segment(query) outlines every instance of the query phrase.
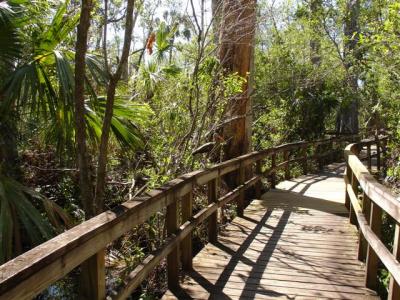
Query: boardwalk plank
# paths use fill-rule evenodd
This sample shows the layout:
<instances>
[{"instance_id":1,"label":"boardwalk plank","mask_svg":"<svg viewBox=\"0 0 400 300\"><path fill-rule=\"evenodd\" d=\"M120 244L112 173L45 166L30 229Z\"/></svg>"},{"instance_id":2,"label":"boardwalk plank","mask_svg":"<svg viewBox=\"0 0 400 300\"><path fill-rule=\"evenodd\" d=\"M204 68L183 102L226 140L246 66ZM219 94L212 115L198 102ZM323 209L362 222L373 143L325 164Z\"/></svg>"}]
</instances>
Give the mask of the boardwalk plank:
<instances>
[{"instance_id":1,"label":"boardwalk plank","mask_svg":"<svg viewBox=\"0 0 400 300\"><path fill-rule=\"evenodd\" d=\"M330 165L320 173L300 177L282 182L275 188L254 201L245 209L243 217L237 217L229 224L223 227L217 243L206 245L193 260L193 270L182 275L179 290L173 293L169 290L162 299L364 299L378 299L376 293L364 287L364 265L357 260L358 236L354 227L348 223L347 212L344 203L343 164Z\"/></svg>"}]
</instances>

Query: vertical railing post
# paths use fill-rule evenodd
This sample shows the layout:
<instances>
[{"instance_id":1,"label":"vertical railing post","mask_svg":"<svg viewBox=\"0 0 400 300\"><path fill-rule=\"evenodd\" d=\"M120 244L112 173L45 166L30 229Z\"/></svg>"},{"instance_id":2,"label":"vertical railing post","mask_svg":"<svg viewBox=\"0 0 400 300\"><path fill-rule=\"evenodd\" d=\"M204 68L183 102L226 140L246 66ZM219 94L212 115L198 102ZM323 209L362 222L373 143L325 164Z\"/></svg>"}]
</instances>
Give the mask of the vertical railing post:
<instances>
[{"instance_id":1,"label":"vertical railing post","mask_svg":"<svg viewBox=\"0 0 400 300\"><path fill-rule=\"evenodd\" d=\"M367 147L367 155L368 165L368 169L371 173L372 168L372 164L371 149L371 144L368 144Z\"/></svg>"},{"instance_id":2,"label":"vertical railing post","mask_svg":"<svg viewBox=\"0 0 400 300\"><path fill-rule=\"evenodd\" d=\"M168 284L168 288L172 290L178 288L179 282L179 245L167 256L167 268ZM166 215L166 228L168 236L175 234L179 227L178 209L178 205L176 196L176 194L168 195L168 197L172 197L172 203L167 206Z\"/></svg>"},{"instance_id":3,"label":"vertical railing post","mask_svg":"<svg viewBox=\"0 0 400 300\"><path fill-rule=\"evenodd\" d=\"M237 214L240 218L241 217L243 216L245 196L245 192L244 189L242 189L237 200ZM239 178L238 182L239 186L244 184L245 180L245 169L241 162L239 170Z\"/></svg>"},{"instance_id":4,"label":"vertical railing post","mask_svg":"<svg viewBox=\"0 0 400 300\"><path fill-rule=\"evenodd\" d=\"M322 153L317 155L320 157L317 158L318 168L320 170L324 169L323 168L323 158L321 154L323 153L323 146L322 144L317 146L316 145L316 149L315 147L317 153Z\"/></svg>"},{"instance_id":5,"label":"vertical railing post","mask_svg":"<svg viewBox=\"0 0 400 300\"><path fill-rule=\"evenodd\" d=\"M283 154L283 158L285 163L284 172L285 173L284 176L285 180L291 179L290 178L290 170L289 157L290 151L286 150L285 150Z\"/></svg>"},{"instance_id":6,"label":"vertical railing post","mask_svg":"<svg viewBox=\"0 0 400 300\"><path fill-rule=\"evenodd\" d=\"M358 181L356 176L353 171L351 174L351 183L352 189L357 198L358 194ZM357 223L357 218L353 207L350 202L350 217L349 215L350 222L351 224L356 225Z\"/></svg>"},{"instance_id":7,"label":"vertical railing post","mask_svg":"<svg viewBox=\"0 0 400 300\"><path fill-rule=\"evenodd\" d=\"M192 270L192 260L193 256L192 251L192 233L190 232L186 238L182 240L181 245L181 255L182 269L187 271ZM191 190L189 193L182 197L181 202L182 220L182 224L191 219L193 211L193 194Z\"/></svg>"},{"instance_id":8,"label":"vertical railing post","mask_svg":"<svg viewBox=\"0 0 400 300\"><path fill-rule=\"evenodd\" d=\"M379 258L369 244L368 246L366 262L366 287L371 289L376 290L377 286L377 278ZM377 205L373 202L371 202L370 219L370 227L373 232L380 238L381 233L382 215L382 209Z\"/></svg>"},{"instance_id":9,"label":"vertical railing post","mask_svg":"<svg viewBox=\"0 0 400 300\"><path fill-rule=\"evenodd\" d=\"M389 287L388 300L392 300L399 299L400 295L400 283L395 281L392 275L389 283ZM400 262L400 225L396 223L393 249L393 253L398 262L399 260Z\"/></svg>"},{"instance_id":10,"label":"vertical railing post","mask_svg":"<svg viewBox=\"0 0 400 300\"><path fill-rule=\"evenodd\" d=\"M81 270L79 292L79 299L87 299L102 300L106 298L105 279L105 249L103 249L85 261L81 266Z\"/></svg>"},{"instance_id":11,"label":"vertical railing post","mask_svg":"<svg viewBox=\"0 0 400 300\"><path fill-rule=\"evenodd\" d=\"M217 225L218 219L218 211L215 211L208 219L208 234L209 242L212 243L216 243L217 241L218 229ZM217 201L217 195L218 179L216 178L208 182L208 202L209 204L216 203Z\"/></svg>"},{"instance_id":12,"label":"vertical railing post","mask_svg":"<svg viewBox=\"0 0 400 300\"><path fill-rule=\"evenodd\" d=\"M386 165L387 151L387 140L386 138L382 140L382 156L381 165L383 165L383 169L385 174L383 175L386 175L387 169Z\"/></svg>"},{"instance_id":13,"label":"vertical railing post","mask_svg":"<svg viewBox=\"0 0 400 300\"><path fill-rule=\"evenodd\" d=\"M256 183L255 188L255 195L256 199L260 199L261 197L261 192L262 184L261 180L262 172L262 160L257 160L256 163L256 172L255 172L257 176L260 176L260 180Z\"/></svg>"},{"instance_id":14,"label":"vertical railing post","mask_svg":"<svg viewBox=\"0 0 400 300\"><path fill-rule=\"evenodd\" d=\"M359 241L358 258L360 261L364 261L366 259L368 243L367 242L363 236L361 230L359 230ZM366 220L369 225L369 219L371 207L371 201L364 191L363 193L362 204L362 211L365 217L367 215Z\"/></svg>"},{"instance_id":15,"label":"vertical railing post","mask_svg":"<svg viewBox=\"0 0 400 300\"><path fill-rule=\"evenodd\" d=\"M351 183L352 173L352 171L348 161L349 159L349 157L345 157L346 161L346 165L345 174L348 183ZM350 198L347 190L347 186L346 185L345 192L345 206L350 212L350 206L351 206L350 202Z\"/></svg>"},{"instance_id":16,"label":"vertical railing post","mask_svg":"<svg viewBox=\"0 0 400 300\"><path fill-rule=\"evenodd\" d=\"M376 151L377 168L378 172L380 171L381 167L381 152L379 136L376 135L375 137L376 149L377 153Z\"/></svg>"},{"instance_id":17,"label":"vertical railing post","mask_svg":"<svg viewBox=\"0 0 400 300\"><path fill-rule=\"evenodd\" d=\"M306 175L308 172L308 159L307 155L308 145L309 144L305 143L302 148L302 154L303 158L302 163L303 174Z\"/></svg>"},{"instance_id":18,"label":"vertical railing post","mask_svg":"<svg viewBox=\"0 0 400 300\"><path fill-rule=\"evenodd\" d=\"M328 164L332 163L334 160L334 140L331 136L329 144L329 152L330 150L328 157Z\"/></svg>"},{"instance_id":19,"label":"vertical railing post","mask_svg":"<svg viewBox=\"0 0 400 300\"><path fill-rule=\"evenodd\" d=\"M276 186L276 152L274 151L271 156L271 169L272 171L270 175L271 177L271 188L275 188Z\"/></svg>"}]
</instances>

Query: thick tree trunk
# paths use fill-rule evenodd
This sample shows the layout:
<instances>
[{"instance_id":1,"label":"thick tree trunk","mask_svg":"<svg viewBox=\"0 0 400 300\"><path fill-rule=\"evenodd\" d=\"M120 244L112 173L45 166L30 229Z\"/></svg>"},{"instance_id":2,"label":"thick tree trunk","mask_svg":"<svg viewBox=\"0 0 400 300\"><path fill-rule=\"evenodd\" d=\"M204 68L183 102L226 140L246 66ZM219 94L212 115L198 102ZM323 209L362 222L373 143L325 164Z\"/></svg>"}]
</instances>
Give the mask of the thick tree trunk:
<instances>
[{"instance_id":1,"label":"thick tree trunk","mask_svg":"<svg viewBox=\"0 0 400 300\"><path fill-rule=\"evenodd\" d=\"M351 90L351 96L352 100L344 106L342 106L338 114L336 122L336 131L339 133L346 133L357 134L359 131L358 108L358 74L355 70L354 66L361 57L360 52L356 50L359 39L359 27L358 23L360 8L360 0L348 0L347 5L347 10L345 18L344 27L345 42L344 43L344 52L345 66L347 75L346 84Z\"/></svg>"},{"instance_id":2,"label":"thick tree trunk","mask_svg":"<svg viewBox=\"0 0 400 300\"><path fill-rule=\"evenodd\" d=\"M90 25L90 15L93 4L91 0L82 0L81 9L80 21L78 26L75 59L75 121L76 131L77 153L79 173L81 200L87 217L93 216L95 214L95 210L90 170L89 165L89 157L86 144L86 136L85 113L84 101L85 89L85 60L87 49L88 32Z\"/></svg>"},{"instance_id":3,"label":"thick tree trunk","mask_svg":"<svg viewBox=\"0 0 400 300\"><path fill-rule=\"evenodd\" d=\"M109 138L111 125L113 114L113 109L117 84L121 78L123 71L124 65L126 65L129 56L132 38L134 19L134 0L128 0L127 6L124 42L121 58L116 71L115 74L111 75L107 90L107 98L106 107L102 130L98 160L96 188L95 200L96 204L96 212L99 213L103 211L104 207L104 199L107 159Z\"/></svg>"},{"instance_id":4,"label":"thick tree trunk","mask_svg":"<svg viewBox=\"0 0 400 300\"><path fill-rule=\"evenodd\" d=\"M224 138L227 143L224 152L225 160L233 158L249 152L251 147L251 117L250 78L249 73L251 68L253 56L253 48L256 20L256 0L225 0L223 5L222 14L219 55L221 64L225 74L236 73L247 80L243 87L243 92L229 100L228 114L227 118L233 120L225 125L223 129L223 134Z\"/></svg>"},{"instance_id":5,"label":"thick tree trunk","mask_svg":"<svg viewBox=\"0 0 400 300\"><path fill-rule=\"evenodd\" d=\"M223 160L228 160L249 152L251 148L252 105L250 96L251 88L251 79L250 72L252 68L254 51L254 40L256 21L256 0L224 0L222 10L221 27L221 32L219 40L220 47L219 54L220 61L225 75L236 73L246 80L242 88L242 93L228 100L227 114L226 116L229 121L223 127L222 132L225 142ZM237 186L242 179L239 171L226 177L225 180L229 187L233 188ZM246 167L245 174L245 178L251 176L251 169Z\"/></svg>"}]
</instances>

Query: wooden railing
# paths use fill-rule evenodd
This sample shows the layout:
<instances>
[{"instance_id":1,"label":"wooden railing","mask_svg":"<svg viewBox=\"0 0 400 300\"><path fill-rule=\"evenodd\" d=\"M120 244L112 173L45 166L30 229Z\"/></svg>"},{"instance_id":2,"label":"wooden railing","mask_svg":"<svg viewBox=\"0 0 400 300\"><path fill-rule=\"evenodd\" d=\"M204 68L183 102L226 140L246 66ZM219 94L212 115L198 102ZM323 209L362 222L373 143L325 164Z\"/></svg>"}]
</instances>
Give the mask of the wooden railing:
<instances>
[{"instance_id":1,"label":"wooden railing","mask_svg":"<svg viewBox=\"0 0 400 300\"><path fill-rule=\"evenodd\" d=\"M285 179L290 179L293 162L302 166L302 172L307 173L313 161L320 166L332 159L335 153L342 153L345 143L356 137L332 137L332 138L310 142L297 142L247 154L219 164L208 169L189 173L169 182L161 188L148 192L147 196L136 198L86 221L8 262L0 267L0 299L30 299L80 265L84 283L80 289L80 297L90 299L105 299L105 249L108 244L147 220L156 213L166 208L166 221L167 239L159 250L147 256L140 265L129 274L121 288L113 298L123 299L130 295L149 274L163 259L167 258L168 287L172 289L178 285L178 276L180 268L188 271L192 266L192 232L201 223L208 219L208 234L209 242L216 242L218 233L217 220L218 209L231 201L236 202L238 215L242 215L245 204L245 191L251 187L255 186L256 198L261 194L261 176L266 175L273 188L277 181L277 171L282 169ZM208 205L193 216L193 187L207 185L208 193ZM223 192L219 187L221 178L232 171L238 174L238 186L224 195L218 195ZM247 173L252 173L251 178L246 178Z\"/></svg>"},{"instance_id":2,"label":"wooden railing","mask_svg":"<svg viewBox=\"0 0 400 300\"><path fill-rule=\"evenodd\" d=\"M363 140L358 143L348 145L345 150L346 164L347 164L345 177L346 189L346 205L349 209L350 213L350 222L358 226L359 232L359 247L358 256L359 260L366 262L366 278L365 283L368 288L373 289L377 289L378 279L378 271L379 261L381 261L391 275L388 299L400 299L400 265L399 261L400 257L400 199L394 195L391 191L376 180L371 173L372 165L372 158L376 157L376 164L378 171L381 167L382 153L385 157L387 136L380 136L373 139ZM381 239L382 213L383 211L395 221L396 226L392 254L384 244ZM367 159L367 168L360 160ZM371 152L375 149L375 153Z\"/></svg>"}]
</instances>

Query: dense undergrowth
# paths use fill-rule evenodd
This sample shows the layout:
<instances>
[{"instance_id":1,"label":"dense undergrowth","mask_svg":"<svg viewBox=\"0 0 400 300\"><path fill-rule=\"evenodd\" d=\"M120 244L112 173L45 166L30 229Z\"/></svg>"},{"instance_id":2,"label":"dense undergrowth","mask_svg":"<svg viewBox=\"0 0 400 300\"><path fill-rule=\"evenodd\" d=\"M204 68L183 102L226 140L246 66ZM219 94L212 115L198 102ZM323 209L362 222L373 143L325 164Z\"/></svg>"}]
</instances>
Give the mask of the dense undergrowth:
<instances>
[{"instance_id":1,"label":"dense undergrowth","mask_svg":"<svg viewBox=\"0 0 400 300\"><path fill-rule=\"evenodd\" d=\"M391 132L386 171L381 174L381 180L396 192L400 190L399 128L400 112L399 89L400 46L398 37L400 30L400 2L392 0L374 1L258 1L254 44L251 70L244 77L235 72L227 72L219 53L221 42L220 9L212 8L212 3L229 7L229 1L161 1L135 0L133 39L128 58L117 86L108 146L105 183L104 210L110 209L182 174L220 162L224 159L224 149L232 137L224 136L224 128L235 119L247 118L252 129L251 149L258 150L289 142L323 138L327 131L341 130L339 120L356 105L359 128L386 128ZM0 7L0 264L89 218L81 196L78 160L75 97L75 63L77 32L82 2L74 0L2 0ZM89 180L95 189L103 122L105 116L110 77L120 64L126 27L126 2L119 0L95 0L93 4L87 43L84 106ZM150 253L158 249L165 239L164 212L160 212L107 247L107 289L109 294L120 285L128 273ZM151 299L159 297L166 290L166 272L164 262L157 267L131 298ZM63 280L52 286L38 298L43 299L69 299L77 297L79 267ZM233 107L244 92L249 93L252 106L247 115L238 115ZM392 247L394 222L384 215L383 238L388 248ZM206 224L194 231L194 252L199 251L206 241ZM194 214L206 205L206 190L198 188L195 192ZM220 215L220 229L235 216L235 206L227 206ZM383 268L379 278L381 283L380 294L385 295L389 276ZM293 165L292 176L301 175L301 165ZM228 185L222 183L222 193L228 190Z\"/></svg>"}]
</instances>

